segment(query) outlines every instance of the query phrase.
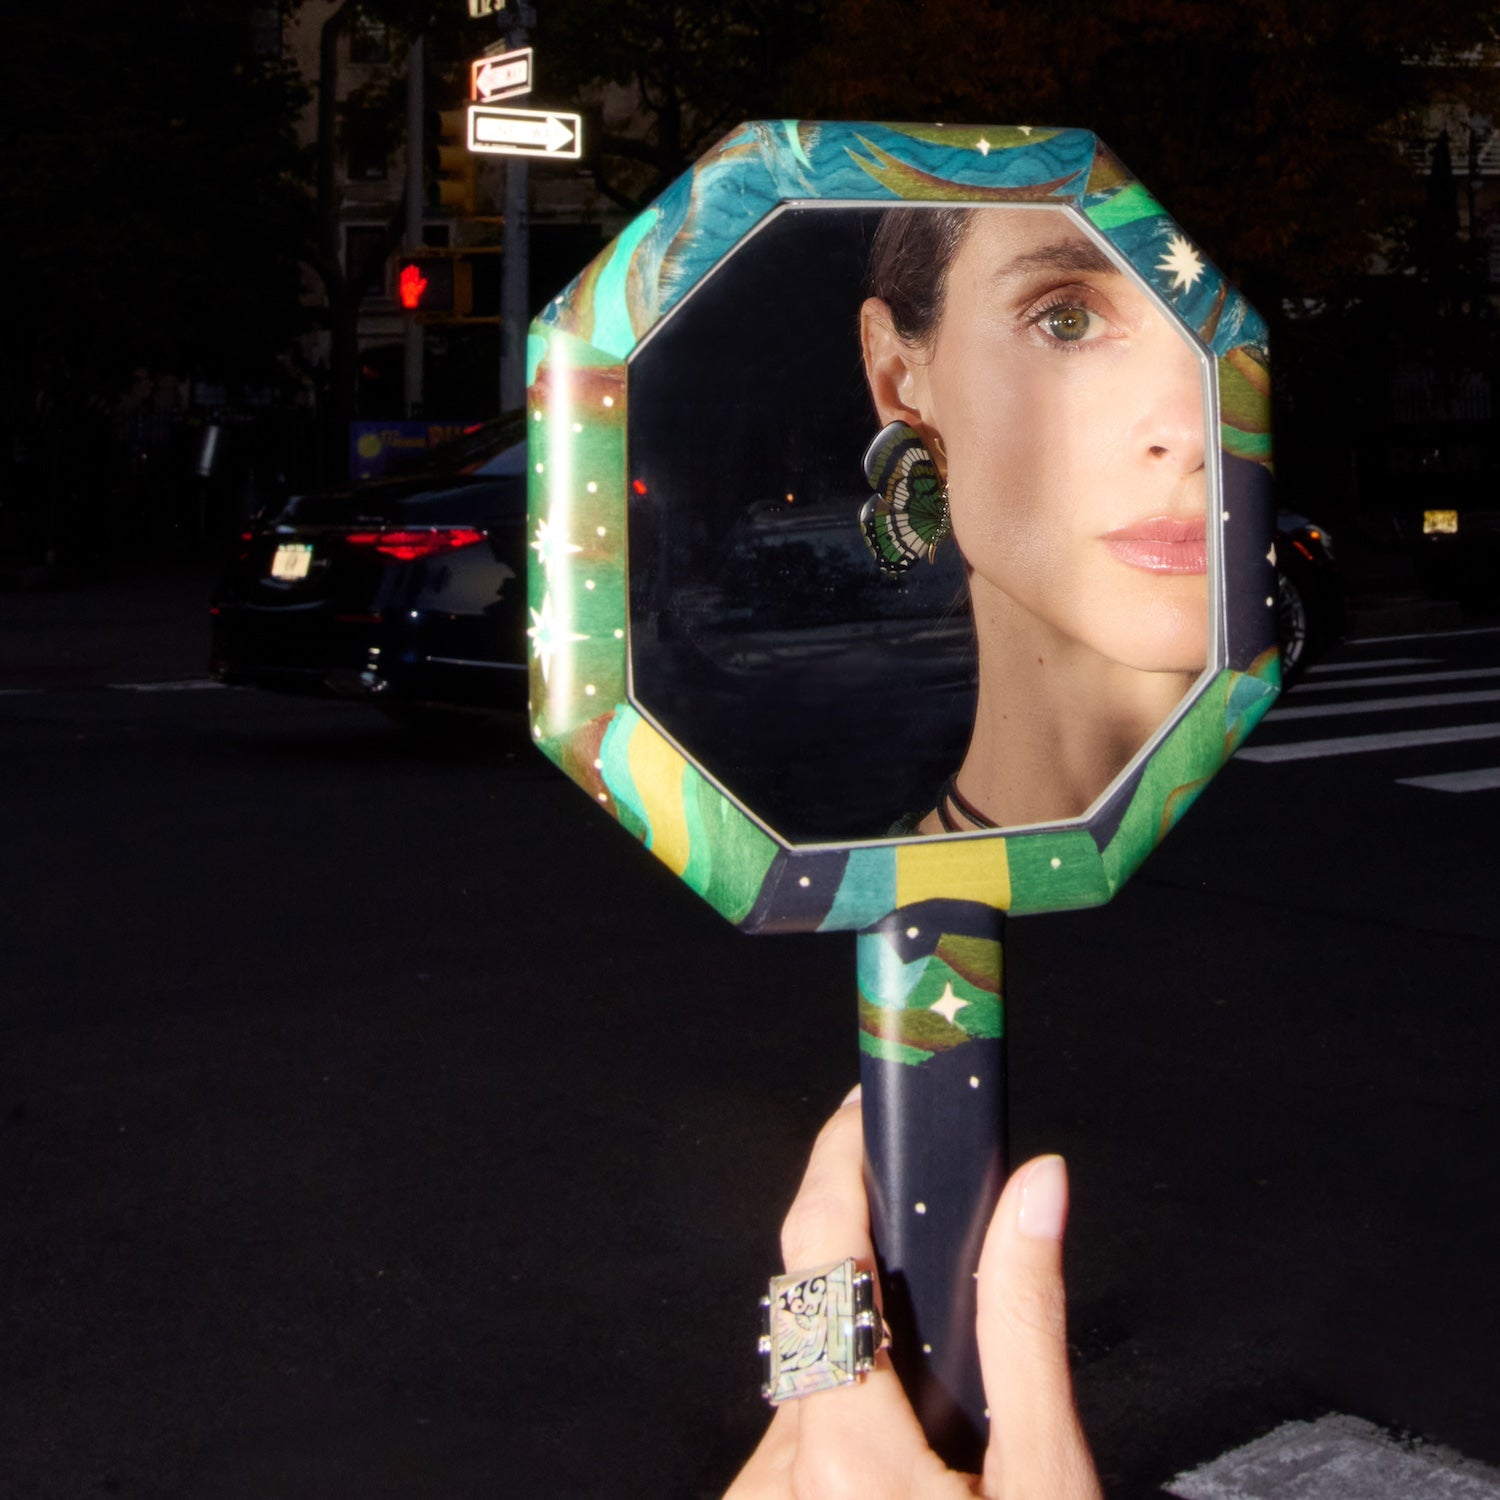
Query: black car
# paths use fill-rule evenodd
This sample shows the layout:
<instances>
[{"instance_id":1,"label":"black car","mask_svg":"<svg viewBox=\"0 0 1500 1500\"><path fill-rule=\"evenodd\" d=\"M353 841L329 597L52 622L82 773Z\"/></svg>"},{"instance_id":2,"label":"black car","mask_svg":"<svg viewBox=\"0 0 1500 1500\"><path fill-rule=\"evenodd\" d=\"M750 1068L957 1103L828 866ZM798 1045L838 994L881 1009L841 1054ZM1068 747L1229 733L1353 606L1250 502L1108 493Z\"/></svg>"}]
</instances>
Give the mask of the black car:
<instances>
[{"instance_id":1,"label":"black car","mask_svg":"<svg viewBox=\"0 0 1500 1500\"><path fill-rule=\"evenodd\" d=\"M1343 634L1345 619L1345 592L1342 577L1334 558L1332 540L1326 530L1301 515L1281 510L1276 518L1275 553L1278 584L1277 619L1283 666L1283 683L1293 684L1310 661Z\"/></svg>"},{"instance_id":2,"label":"black car","mask_svg":"<svg viewBox=\"0 0 1500 1500\"><path fill-rule=\"evenodd\" d=\"M458 712L522 709L527 703L525 417L517 416L482 424L461 440L431 450L418 472L359 484L344 492L294 496L273 514L263 514L241 534L213 598L211 671L218 680L292 693L349 698L380 706L398 718L438 718Z\"/></svg>"}]
</instances>

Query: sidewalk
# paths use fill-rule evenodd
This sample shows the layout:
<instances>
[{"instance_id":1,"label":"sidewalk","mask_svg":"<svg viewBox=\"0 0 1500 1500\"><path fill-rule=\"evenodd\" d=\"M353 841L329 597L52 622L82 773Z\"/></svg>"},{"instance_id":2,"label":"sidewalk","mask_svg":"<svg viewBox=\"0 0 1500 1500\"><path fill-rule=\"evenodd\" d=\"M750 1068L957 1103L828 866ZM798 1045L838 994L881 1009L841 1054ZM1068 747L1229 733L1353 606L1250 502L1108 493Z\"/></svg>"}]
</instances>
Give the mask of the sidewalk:
<instances>
[{"instance_id":1,"label":"sidewalk","mask_svg":"<svg viewBox=\"0 0 1500 1500\"><path fill-rule=\"evenodd\" d=\"M0 690L46 687L87 687L109 682L150 681L206 676L209 647L208 603L217 571L216 566L197 565L170 572L147 573L47 591L0 592Z\"/></svg>"}]
</instances>

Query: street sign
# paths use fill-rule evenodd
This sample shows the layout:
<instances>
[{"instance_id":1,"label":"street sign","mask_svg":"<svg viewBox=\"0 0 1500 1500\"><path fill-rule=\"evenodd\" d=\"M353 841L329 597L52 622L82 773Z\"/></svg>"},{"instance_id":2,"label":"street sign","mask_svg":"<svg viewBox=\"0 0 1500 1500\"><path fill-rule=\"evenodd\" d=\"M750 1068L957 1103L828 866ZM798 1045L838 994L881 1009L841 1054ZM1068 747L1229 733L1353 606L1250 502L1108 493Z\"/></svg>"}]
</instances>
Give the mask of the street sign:
<instances>
[{"instance_id":1,"label":"street sign","mask_svg":"<svg viewBox=\"0 0 1500 1500\"><path fill-rule=\"evenodd\" d=\"M581 120L579 115L557 111L512 109L475 104L468 109L468 148L474 152L528 157L575 158L581 157Z\"/></svg>"},{"instance_id":2,"label":"street sign","mask_svg":"<svg viewBox=\"0 0 1500 1500\"><path fill-rule=\"evenodd\" d=\"M494 56L485 56L471 63L471 100L485 105L530 92L532 81L532 65L533 49L528 47Z\"/></svg>"}]
</instances>

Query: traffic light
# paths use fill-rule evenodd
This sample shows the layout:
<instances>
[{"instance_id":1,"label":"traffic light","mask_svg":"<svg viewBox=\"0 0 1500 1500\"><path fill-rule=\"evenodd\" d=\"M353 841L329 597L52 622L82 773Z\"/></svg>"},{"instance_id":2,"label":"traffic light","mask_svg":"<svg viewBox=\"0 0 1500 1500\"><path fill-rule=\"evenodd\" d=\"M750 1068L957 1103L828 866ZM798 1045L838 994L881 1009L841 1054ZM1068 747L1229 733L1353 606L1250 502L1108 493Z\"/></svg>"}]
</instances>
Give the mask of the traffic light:
<instances>
[{"instance_id":1,"label":"traffic light","mask_svg":"<svg viewBox=\"0 0 1500 1500\"><path fill-rule=\"evenodd\" d=\"M424 318L439 320L454 320L466 318L472 310L472 265L455 254L431 251L401 257L398 262L397 297L402 309Z\"/></svg>"},{"instance_id":2,"label":"traffic light","mask_svg":"<svg viewBox=\"0 0 1500 1500\"><path fill-rule=\"evenodd\" d=\"M477 183L478 158L467 149L467 109L458 109L428 112L427 176L427 198L429 207L471 215L475 212Z\"/></svg>"}]
</instances>

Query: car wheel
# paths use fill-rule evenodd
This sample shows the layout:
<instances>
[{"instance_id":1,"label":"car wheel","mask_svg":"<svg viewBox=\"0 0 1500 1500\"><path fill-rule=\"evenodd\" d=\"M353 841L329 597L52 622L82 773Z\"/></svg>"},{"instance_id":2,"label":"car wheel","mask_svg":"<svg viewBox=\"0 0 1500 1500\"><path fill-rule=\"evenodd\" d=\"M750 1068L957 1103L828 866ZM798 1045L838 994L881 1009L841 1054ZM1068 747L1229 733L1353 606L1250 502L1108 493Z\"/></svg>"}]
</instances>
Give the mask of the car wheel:
<instances>
[{"instance_id":1,"label":"car wheel","mask_svg":"<svg viewBox=\"0 0 1500 1500\"><path fill-rule=\"evenodd\" d=\"M1289 686L1299 676L1307 661L1310 625L1307 605L1300 588L1278 569L1277 620L1278 637L1281 653L1283 686Z\"/></svg>"}]
</instances>

